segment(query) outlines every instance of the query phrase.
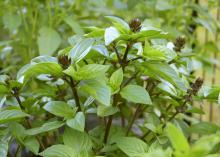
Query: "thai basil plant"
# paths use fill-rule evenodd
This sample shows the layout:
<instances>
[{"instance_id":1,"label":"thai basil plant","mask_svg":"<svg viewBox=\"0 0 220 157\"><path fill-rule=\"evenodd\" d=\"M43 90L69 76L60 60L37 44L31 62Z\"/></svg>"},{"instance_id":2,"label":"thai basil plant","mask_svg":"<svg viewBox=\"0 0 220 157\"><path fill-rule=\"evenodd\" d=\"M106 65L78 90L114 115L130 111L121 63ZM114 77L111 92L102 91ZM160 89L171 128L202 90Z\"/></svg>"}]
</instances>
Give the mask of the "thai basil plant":
<instances>
[{"instance_id":1,"label":"thai basil plant","mask_svg":"<svg viewBox=\"0 0 220 157\"><path fill-rule=\"evenodd\" d=\"M0 104L0 157L8 157L33 156L54 157L138 157L217 157L220 149L220 129L218 125L206 122L199 122L193 114L204 114L203 110L196 105L206 99L213 102L218 101L219 87L205 88L202 79L194 76L193 63L195 52L191 52L184 37L171 38L168 33L156 28L145 25L137 18L133 19L128 23L118 17L106 16L108 20L114 25L107 28L90 27L86 28L87 33L83 35L75 35L69 39L70 46L59 51L56 56L39 56L34 58L17 72L16 78L6 75L0 75L0 93L2 98Z\"/></svg>"}]
</instances>

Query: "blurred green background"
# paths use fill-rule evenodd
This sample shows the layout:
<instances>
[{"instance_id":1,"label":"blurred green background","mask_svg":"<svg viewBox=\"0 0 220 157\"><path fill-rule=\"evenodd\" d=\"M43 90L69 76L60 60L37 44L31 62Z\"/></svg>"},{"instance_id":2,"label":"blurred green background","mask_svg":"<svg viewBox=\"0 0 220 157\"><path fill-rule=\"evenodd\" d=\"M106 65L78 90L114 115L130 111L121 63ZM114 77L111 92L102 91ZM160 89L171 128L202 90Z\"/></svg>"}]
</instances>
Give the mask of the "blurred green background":
<instances>
[{"instance_id":1,"label":"blurred green background","mask_svg":"<svg viewBox=\"0 0 220 157\"><path fill-rule=\"evenodd\" d=\"M13 78L15 78L17 70L23 65L29 62L31 58L40 55L51 55L55 56L59 50L68 46L68 38L76 34L82 35L87 32L88 26L99 26L103 27L109 25L108 21L105 19L105 15L113 15L118 16L128 21L136 17L141 18L142 25L153 26L161 29L170 33L169 41L174 41L177 37L182 36L186 38L187 43L184 50L195 54L195 62L188 67L195 69L196 75L203 77L206 85L220 84L220 71L219 73L220 62L218 58L219 50L219 31L220 25L219 18L220 14L219 12L220 0L0 0L0 9L0 74L8 74ZM209 113L199 118L217 122L219 118L219 106L216 104L207 104L204 102L199 105L205 109Z\"/></svg>"}]
</instances>

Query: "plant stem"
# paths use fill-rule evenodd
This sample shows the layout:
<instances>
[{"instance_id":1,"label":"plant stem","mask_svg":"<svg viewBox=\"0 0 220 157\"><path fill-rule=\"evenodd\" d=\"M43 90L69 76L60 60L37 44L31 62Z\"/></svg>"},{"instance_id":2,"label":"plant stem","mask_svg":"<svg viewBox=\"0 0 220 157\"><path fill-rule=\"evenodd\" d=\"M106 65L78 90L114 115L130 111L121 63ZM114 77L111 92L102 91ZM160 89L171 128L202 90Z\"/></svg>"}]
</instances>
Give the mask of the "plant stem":
<instances>
[{"instance_id":1,"label":"plant stem","mask_svg":"<svg viewBox=\"0 0 220 157\"><path fill-rule=\"evenodd\" d=\"M19 93L18 95L17 91L13 91L15 92L13 95L16 99L19 105L22 110L26 110L25 109L22 105L21 101L19 97ZM38 136L36 135L35 137L39 143L43 151L45 148L45 146L44 145ZM32 125L28 118L25 118L25 121L28 127L31 128L32 128Z\"/></svg>"},{"instance_id":2,"label":"plant stem","mask_svg":"<svg viewBox=\"0 0 220 157\"><path fill-rule=\"evenodd\" d=\"M80 104L79 98L75 83L74 82L71 76L70 78L70 83L69 81L71 88L71 89L73 93L75 100L76 106L79 108L76 110L81 111L82 111Z\"/></svg>"},{"instance_id":3,"label":"plant stem","mask_svg":"<svg viewBox=\"0 0 220 157\"><path fill-rule=\"evenodd\" d=\"M114 44L113 49L114 49L118 59L118 61L121 67L122 67L122 60L118 51L115 45Z\"/></svg>"},{"instance_id":4,"label":"plant stem","mask_svg":"<svg viewBox=\"0 0 220 157\"><path fill-rule=\"evenodd\" d=\"M126 135L127 137L136 119L140 114L141 109L142 105L140 104L139 103L134 114L131 121L128 126L127 133L126 131Z\"/></svg>"},{"instance_id":5,"label":"plant stem","mask_svg":"<svg viewBox=\"0 0 220 157\"><path fill-rule=\"evenodd\" d=\"M104 143L106 144L108 139L109 133L110 131L113 118L113 115L110 115L108 120L105 132L104 139Z\"/></svg>"},{"instance_id":6,"label":"plant stem","mask_svg":"<svg viewBox=\"0 0 220 157\"><path fill-rule=\"evenodd\" d=\"M110 115L108 120L107 123L107 124L104 137L104 142L106 145L108 138L111 127L113 118L113 115ZM116 106L117 104L117 94L113 95L113 106Z\"/></svg>"},{"instance_id":7,"label":"plant stem","mask_svg":"<svg viewBox=\"0 0 220 157\"><path fill-rule=\"evenodd\" d=\"M130 47L131 49L131 45L132 44L128 43L124 54L123 59L122 58L123 63L126 63L127 59L127 57Z\"/></svg>"},{"instance_id":8,"label":"plant stem","mask_svg":"<svg viewBox=\"0 0 220 157\"><path fill-rule=\"evenodd\" d=\"M123 85L124 86L128 85L133 79L135 79L138 73L137 71L136 73L127 80Z\"/></svg>"},{"instance_id":9,"label":"plant stem","mask_svg":"<svg viewBox=\"0 0 220 157\"><path fill-rule=\"evenodd\" d=\"M16 151L14 157L17 157L21 147L19 144L16 149Z\"/></svg>"}]
</instances>

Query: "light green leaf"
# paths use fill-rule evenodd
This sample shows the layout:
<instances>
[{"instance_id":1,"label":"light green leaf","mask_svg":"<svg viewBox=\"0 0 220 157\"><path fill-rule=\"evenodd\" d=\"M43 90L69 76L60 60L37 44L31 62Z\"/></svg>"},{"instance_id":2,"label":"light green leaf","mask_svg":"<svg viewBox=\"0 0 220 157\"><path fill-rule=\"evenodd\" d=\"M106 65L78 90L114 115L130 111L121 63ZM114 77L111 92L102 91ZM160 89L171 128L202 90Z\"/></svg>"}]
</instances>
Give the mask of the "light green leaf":
<instances>
[{"instance_id":1,"label":"light green leaf","mask_svg":"<svg viewBox=\"0 0 220 157\"><path fill-rule=\"evenodd\" d=\"M161 81L163 82L159 83L157 87L163 91L168 93L174 96L177 96L177 92L175 87L170 83L166 81Z\"/></svg>"},{"instance_id":2,"label":"light green leaf","mask_svg":"<svg viewBox=\"0 0 220 157\"><path fill-rule=\"evenodd\" d=\"M68 17L63 20L72 28L72 30L77 34L84 34L84 32L77 20L73 19L75 18L71 16L68 16Z\"/></svg>"},{"instance_id":3,"label":"light green leaf","mask_svg":"<svg viewBox=\"0 0 220 157\"><path fill-rule=\"evenodd\" d=\"M152 104L151 99L148 93L143 87L136 85L129 85L125 87L121 90L121 92L120 93L123 98L127 100L135 103L148 104Z\"/></svg>"},{"instance_id":4,"label":"light green leaf","mask_svg":"<svg viewBox=\"0 0 220 157\"><path fill-rule=\"evenodd\" d=\"M18 119L19 119L29 116L29 115L25 113L20 110L12 109L14 110L6 110L0 111L0 124L9 122L14 121Z\"/></svg>"},{"instance_id":5,"label":"light green leaf","mask_svg":"<svg viewBox=\"0 0 220 157\"><path fill-rule=\"evenodd\" d=\"M5 27L8 28L11 33L13 33L13 31L17 29L21 24L21 20L20 16L17 15L9 12L8 11L4 13L3 16L3 22Z\"/></svg>"},{"instance_id":6,"label":"light green leaf","mask_svg":"<svg viewBox=\"0 0 220 157\"><path fill-rule=\"evenodd\" d=\"M93 64L90 64L86 65L82 66L84 67L79 67L77 70L77 71L73 69L74 68L70 66L67 70L64 71L64 73L65 73L72 77L73 79L78 80L86 80L93 79L97 77L103 76L106 73L110 66L108 65Z\"/></svg>"},{"instance_id":7,"label":"light green leaf","mask_svg":"<svg viewBox=\"0 0 220 157\"><path fill-rule=\"evenodd\" d=\"M61 38L57 31L52 28L48 27L42 27L41 29L40 27L38 39L37 43L38 41L39 52L41 55L44 54L52 55L57 49L59 46L61 42Z\"/></svg>"},{"instance_id":8,"label":"light green leaf","mask_svg":"<svg viewBox=\"0 0 220 157\"><path fill-rule=\"evenodd\" d=\"M113 106L109 106L99 105L97 109L97 115L102 117L112 115L119 111L119 109L118 108L114 106L113 108Z\"/></svg>"},{"instance_id":9,"label":"light green leaf","mask_svg":"<svg viewBox=\"0 0 220 157\"><path fill-rule=\"evenodd\" d=\"M142 40L142 38L144 42L145 40L145 38L150 39L165 38L169 35L167 34L169 33L163 32L159 29L154 27L142 27L141 31L137 33L132 35L131 38L134 40Z\"/></svg>"},{"instance_id":10,"label":"light green leaf","mask_svg":"<svg viewBox=\"0 0 220 157\"><path fill-rule=\"evenodd\" d=\"M216 134L211 135L207 136L204 136L195 142L195 143L191 148L190 152L188 153L186 157L198 156L199 157L206 157L214 147L218 144L219 144L220 140L220 134L218 133Z\"/></svg>"},{"instance_id":11,"label":"light green leaf","mask_svg":"<svg viewBox=\"0 0 220 157\"><path fill-rule=\"evenodd\" d=\"M109 57L109 53L107 49L104 45L95 45L91 48L94 50L98 52L104 56Z\"/></svg>"},{"instance_id":12,"label":"light green leaf","mask_svg":"<svg viewBox=\"0 0 220 157\"><path fill-rule=\"evenodd\" d=\"M128 22L126 22L120 18L115 16L104 16L109 20L110 20L117 29L122 33L128 33L130 29L129 25L126 23Z\"/></svg>"},{"instance_id":13,"label":"light green leaf","mask_svg":"<svg viewBox=\"0 0 220 157\"><path fill-rule=\"evenodd\" d=\"M116 28L114 27L108 27L110 28L106 28L104 37L105 41L105 45L107 45L107 46L120 36L120 34Z\"/></svg>"},{"instance_id":14,"label":"light green leaf","mask_svg":"<svg viewBox=\"0 0 220 157\"><path fill-rule=\"evenodd\" d=\"M17 78L20 83L24 83L25 82L32 77L39 76L37 75L44 74L49 74L55 76L61 76L62 74L62 68L58 63L52 62L41 62L39 63L33 63L25 65L25 66L20 69L17 75Z\"/></svg>"},{"instance_id":15,"label":"light green leaf","mask_svg":"<svg viewBox=\"0 0 220 157\"><path fill-rule=\"evenodd\" d=\"M57 144L59 145L54 145L44 150L43 152L39 153L40 156L47 157L78 157L77 153L73 151L72 147L65 145Z\"/></svg>"},{"instance_id":16,"label":"light green leaf","mask_svg":"<svg viewBox=\"0 0 220 157\"><path fill-rule=\"evenodd\" d=\"M66 123L67 123L68 126L79 131L83 132L85 127L85 117L83 113L84 112L77 112L75 117L71 119L68 119Z\"/></svg>"},{"instance_id":17,"label":"light green leaf","mask_svg":"<svg viewBox=\"0 0 220 157\"><path fill-rule=\"evenodd\" d=\"M111 87L113 91L113 93L116 93L120 88L120 86L123 80L123 72L121 68L119 69L112 74L109 81Z\"/></svg>"},{"instance_id":18,"label":"light green leaf","mask_svg":"<svg viewBox=\"0 0 220 157\"><path fill-rule=\"evenodd\" d=\"M156 6L156 10L160 11L164 11L169 10L174 8L175 7L171 5L169 1L159 0L157 0Z\"/></svg>"},{"instance_id":19,"label":"light green leaf","mask_svg":"<svg viewBox=\"0 0 220 157\"><path fill-rule=\"evenodd\" d=\"M166 63L158 62L145 62L141 65L143 65L142 70L143 68L143 72L147 75L159 80L163 79L169 82L177 87L181 90L183 91L187 91L187 86L181 78L181 77L178 76L177 72Z\"/></svg>"},{"instance_id":20,"label":"light green leaf","mask_svg":"<svg viewBox=\"0 0 220 157\"><path fill-rule=\"evenodd\" d=\"M25 134L30 135L35 135L40 134L42 133L51 131L61 127L64 125L64 122L58 121L51 121L53 122L48 122L44 123L41 127L34 128L26 130Z\"/></svg>"},{"instance_id":21,"label":"light green leaf","mask_svg":"<svg viewBox=\"0 0 220 157\"><path fill-rule=\"evenodd\" d=\"M166 60L165 55L162 51L156 49L151 46L145 46L144 49L143 56L148 59L151 60Z\"/></svg>"},{"instance_id":22,"label":"light green leaf","mask_svg":"<svg viewBox=\"0 0 220 157\"><path fill-rule=\"evenodd\" d=\"M133 137L120 137L116 142L116 143L120 150L121 150L130 157L134 157L139 156L139 155L147 152L148 150L148 145L141 140L137 138Z\"/></svg>"},{"instance_id":23,"label":"light green leaf","mask_svg":"<svg viewBox=\"0 0 220 157\"><path fill-rule=\"evenodd\" d=\"M176 151L183 153L185 152L186 154L189 150L189 148L190 148L186 138L184 136L182 132L176 127L173 124L169 123L168 122L166 129L166 133L169 139L172 144L172 145Z\"/></svg>"},{"instance_id":24,"label":"light green leaf","mask_svg":"<svg viewBox=\"0 0 220 157\"><path fill-rule=\"evenodd\" d=\"M0 143L0 156L3 157L7 157L8 151L8 140L2 140L1 138Z\"/></svg>"},{"instance_id":25,"label":"light green leaf","mask_svg":"<svg viewBox=\"0 0 220 157\"><path fill-rule=\"evenodd\" d=\"M144 49L143 56L150 60L164 60L168 62L169 62L174 59L177 55L176 54L173 50L170 49L165 46L159 45L155 45L153 46L146 46Z\"/></svg>"},{"instance_id":26,"label":"light green leaf","mask_svg":"<svg viewBox=\"0 0 220 157\"><path fill-rule=\"evenodd\" d=\"M70 58L72 59L73 63L77 63L78 62L86 56L90 51L93 45L94 41L94 39L90 38L85 38L87 39L83 39L74 46L70 51Z\"/></svg>"},{"instance_id":27,"label":"light green leaf","mask_svg":"<svg viewBox=\"0 0 220 157\"><path fill-rule=\"evenodd\" d=\"M36 138L34 137L30 137L24 140L24 145L25 147L36 155L38 154L40 146Z\"/></svg>"},{"instance_id":28,"label":"light green leaf","mask_svg":"<svg viewBox=\"0 0 220 157\"><path fill-rule=\"evenodd\" d=\"M36 57L31 60L31 63L34 63L32 64L37 63L41 63L45 62L49 63L50 62L54 63L58 63L58 61L56 57L54 57L47 55L42 55L37 57Z\"/></svg>"},{"instance_id":29,"label":"light green leaf","mask_svg":"<svg viewBox=\"0 0 220 157\"><path fill-rule=\"evenodd\" d=\"M111 92L110 88L105 84L106 83L102 81L104 80L96 79L92 79L94 80L87 80L82 83L84 83L81 87L80 89L84 91L92 96L98 101L104 105L106 106L110 106L110 102Z\"/></svg>"},{"instance_id":30,"label":"light green leaf","mask_svg":"<svg viewBox=\"0 0 220 157\"><path fill-rule=\"evenodd\" d=\"M66 103L62 101L49 101L43 108L47 111L57 116L63 117L66 118L71 118L75 115L76 111L76 108L72 109L74 108L72 108Z\"/></svg>"},{"instance_id":31,"label":"light green leaf","mask_svg":"<svg viewBox=\"0 0 220 157\"><path fill-rule=\"evenodd\" d=\"M78 153L84 151L90 151L92 148L92 142L88 134L84 132L77 131L77 130L66 127L63 135L63 140L64 144L69 146L73 148L75 150L73 151Z\"/></svg>"}]
</instances>

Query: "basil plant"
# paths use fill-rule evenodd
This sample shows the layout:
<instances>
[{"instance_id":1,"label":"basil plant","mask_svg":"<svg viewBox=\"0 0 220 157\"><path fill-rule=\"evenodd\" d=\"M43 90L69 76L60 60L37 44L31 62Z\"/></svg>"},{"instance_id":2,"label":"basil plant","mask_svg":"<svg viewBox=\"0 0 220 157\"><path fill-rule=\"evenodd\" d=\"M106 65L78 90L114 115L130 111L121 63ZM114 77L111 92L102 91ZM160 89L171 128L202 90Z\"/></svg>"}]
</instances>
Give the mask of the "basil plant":
<instances>
[{"instance_id":1,"label":"basil plant","mask_svg":"<svg viewBox=\"0 0 220 157\"><path fill-rule=\"evenodd\" d=\"M197 104L204 100L216 102L220 91L220 87L215 86L208 89L203 86L203 80L194 76L193 63L196 52L192 52L187 44L187 39L183 37L172 39L168 32L164 32L163 30L142 24L138 18L134 18L128 23L118 17L109 16L105 18L113 24L107 28L87 27L85 35L75 35L69 39L69 46L59 51L56 56L39 56L34 58L17 72L16 78L6 75L0 75L0 93L1 97L0 106L0 157L7 157L33 156L54 157L171 157L217 157L220 149L220 126L207 122L201 122L193 115L205 113Z\"/></svg>"}]
</instances>

